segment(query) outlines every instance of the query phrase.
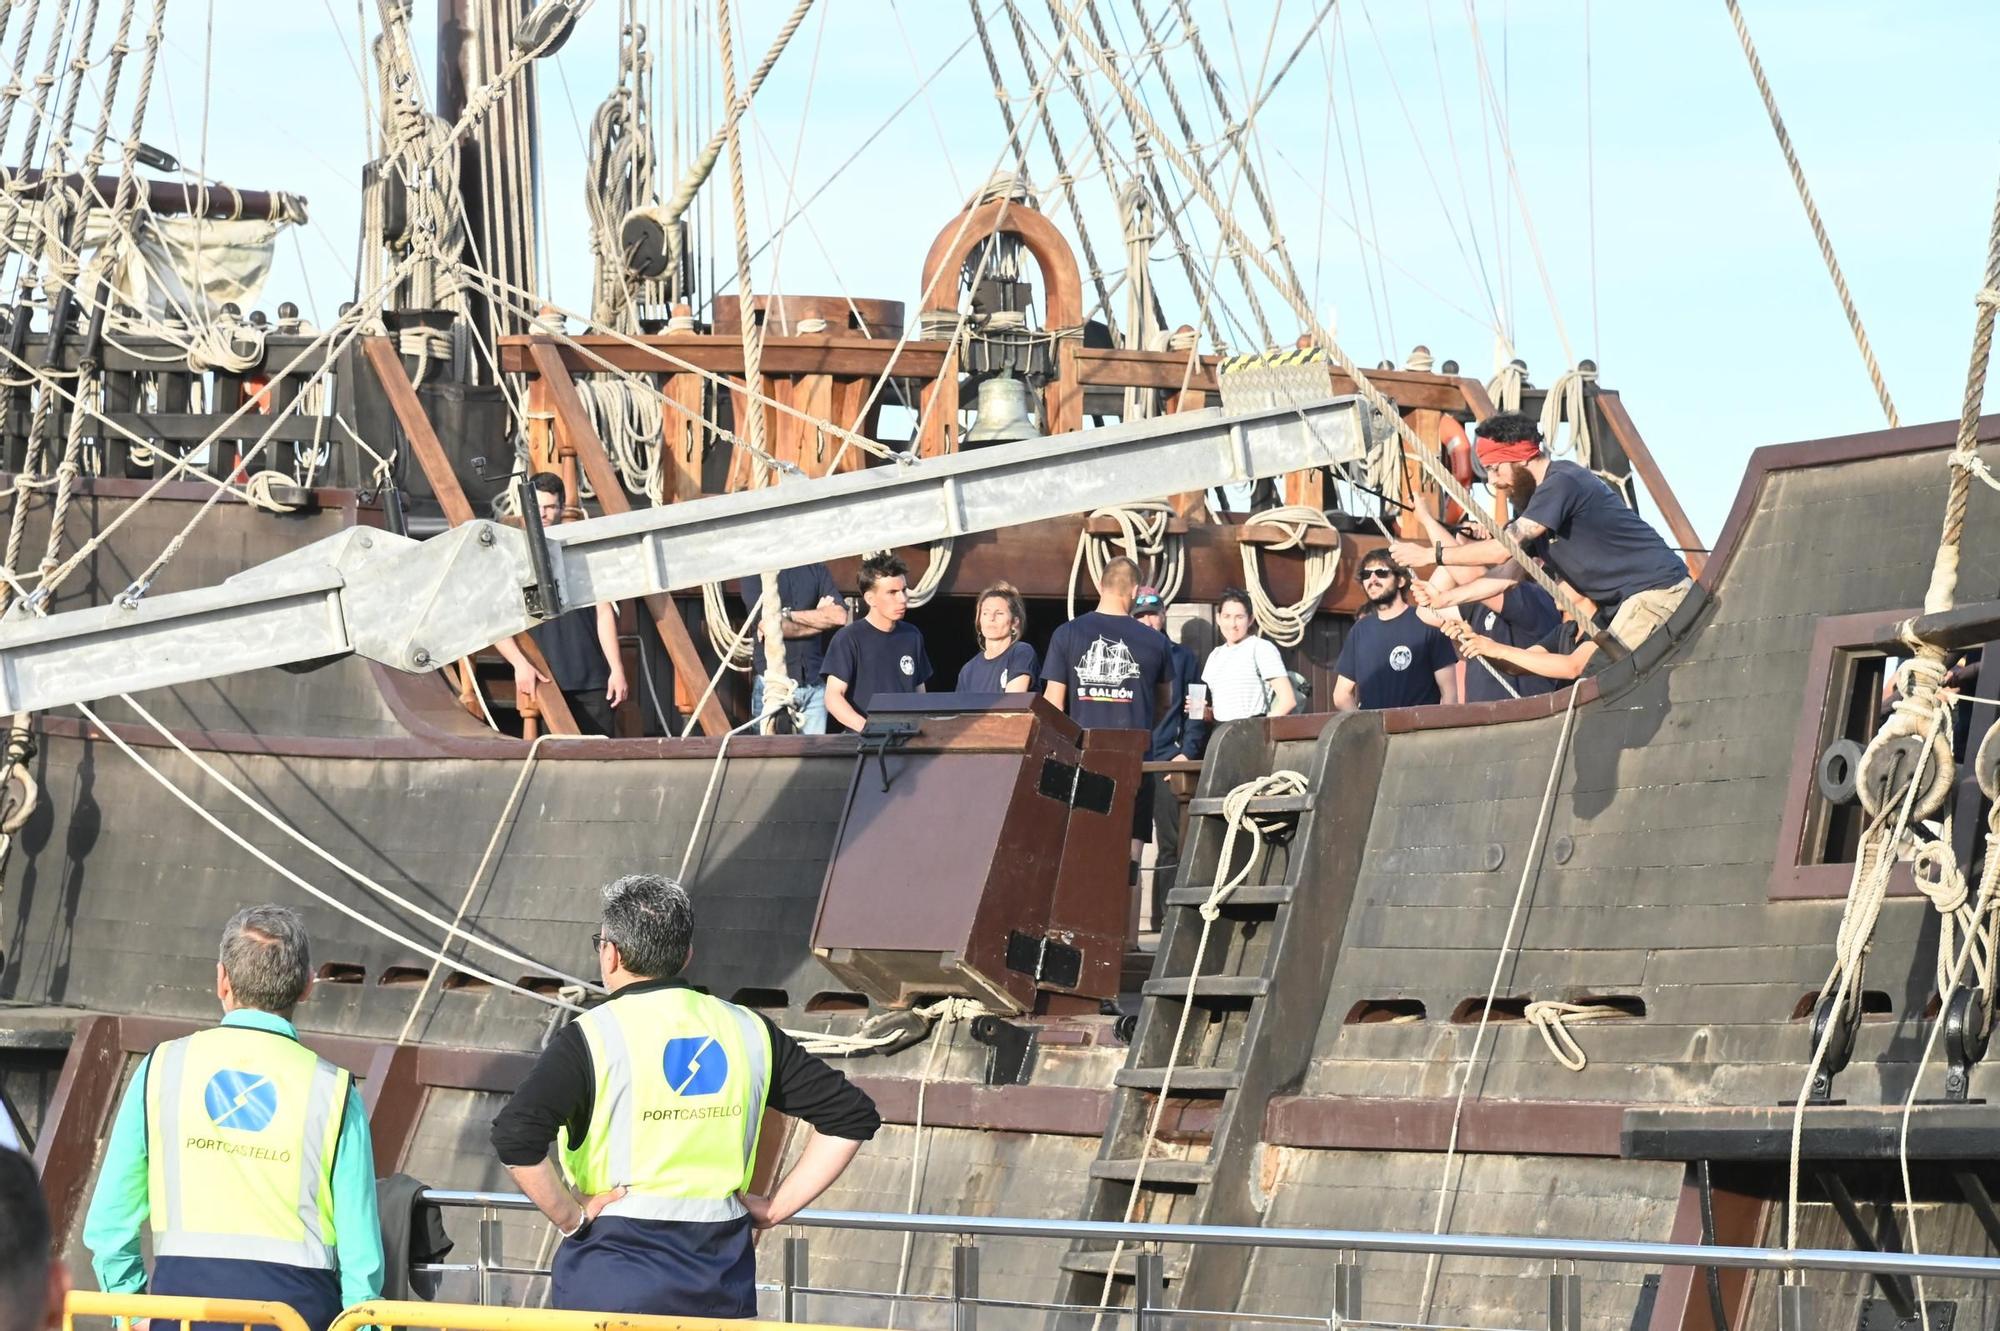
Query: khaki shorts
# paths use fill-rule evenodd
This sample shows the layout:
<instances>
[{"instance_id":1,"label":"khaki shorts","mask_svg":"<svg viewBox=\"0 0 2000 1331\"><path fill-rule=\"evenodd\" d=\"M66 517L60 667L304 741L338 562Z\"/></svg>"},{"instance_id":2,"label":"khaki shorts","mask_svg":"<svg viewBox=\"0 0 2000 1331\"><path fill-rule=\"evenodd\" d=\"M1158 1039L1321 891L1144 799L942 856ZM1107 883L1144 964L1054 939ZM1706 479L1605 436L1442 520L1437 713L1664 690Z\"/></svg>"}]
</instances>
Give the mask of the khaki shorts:
<instances>
[{"instance_id":1,"label":"khaki shorts","mask_svg":"<svg viewBox=\"0 0 2000 1331\"><path fill-rule=\"evenodd\" d=\"M1633 594L1622 602L1609 627L1609 632L1629 651L1634 650L1671 617L1684 600L1692 585L1692 579L1685 578L1670 586Z\"/></svg>"}]
</instances>

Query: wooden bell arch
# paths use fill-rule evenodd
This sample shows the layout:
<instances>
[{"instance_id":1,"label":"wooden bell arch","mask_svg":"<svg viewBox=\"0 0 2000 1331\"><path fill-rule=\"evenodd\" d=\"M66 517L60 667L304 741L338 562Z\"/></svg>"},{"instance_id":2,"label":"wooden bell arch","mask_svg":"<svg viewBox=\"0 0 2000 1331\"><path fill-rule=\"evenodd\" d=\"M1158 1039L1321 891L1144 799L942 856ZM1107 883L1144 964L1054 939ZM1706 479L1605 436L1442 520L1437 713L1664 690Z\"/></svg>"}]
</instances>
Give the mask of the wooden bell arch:
<instances>
[{"instance_id":1,"label":"wooden bell arch","mask_svg":"<svg viewBox=\"0 0 2000 1331\"><path fill-rule=\"evenodd\" d=\"M940 289L949 289L955 306L957 275L978 246L998 233L1016 237L1035 259L1042 274L1045 326L1050 329L1079 329L1083 321L1081 274L1072 250L1055 226L1036 209L1018 200L992 200L961 213L944 226L929 249L923 267L923 308L943 308ZM958 364L956 352L948 356L940 376L925 389L920 403L925 423L918 448L925 457L957 450ZM1073 431L1082 427L1082 388L1076 373L1077 336L1058 341L1055 376L1044 392L1045 415L1051 435Z\"/></svg>"}]
</instances>

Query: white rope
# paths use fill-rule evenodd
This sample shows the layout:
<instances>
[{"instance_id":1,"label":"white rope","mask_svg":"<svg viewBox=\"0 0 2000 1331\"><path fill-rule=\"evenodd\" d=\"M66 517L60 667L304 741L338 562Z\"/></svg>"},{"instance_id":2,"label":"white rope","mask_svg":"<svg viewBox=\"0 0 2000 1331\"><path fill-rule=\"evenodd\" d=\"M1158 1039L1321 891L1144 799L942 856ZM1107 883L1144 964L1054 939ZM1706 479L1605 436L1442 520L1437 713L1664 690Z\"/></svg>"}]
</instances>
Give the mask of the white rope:
<instances>
[{"instance_id":1,"label":"white rope","mask_svg":"<svg viewBox=\"0 0 2000 1331\"><path fill-rule=\"evenodd\" d=\"M1126 557L1140 566L1140 582L1157 588L1164 602L1175 602L1185 582L1186 555L1184 538L1169 530L1176 513L1168 503L1157 499L1093 509L1085 518L1072 561L1068 593L1069 618L1077 617L1076 598L1080 574L1087 565L1093 589L1099 586L1110 558L1106 547L1115 541ZM1120 530L1116 536L1099 536L1091 531L1091 523L1101 517L1115 520Z\"/></svg>"},{"instance_id":2,"label":"white rope","mask_svg":"<svg viewBox=\"0 0 2000 1331\"><path fill-rule=\"evenodd\" d=\"M1271 550L1304 549L1301 598L1291 604L1280 605L1270 596L1261 576L1259 546L1238 539L1245 582L1260 633L1280 646L1294 647L1302 643L1325 594L1332 587L1338 575L1343 546L1338 542L1318 548L1306 545L1307 534L1314 529L1335 530L1324 512L1307 506L1288 505L1257 513L1243 527L1270 526L1285 530L1285 539L1269 546Z\"/></svg>"},{"instance_id":3,"label":"white rope","mask_svg":"<svg viewBox=\"0 0 2000 1331\"><path fill-rule=\"evenodd\" d=\"M1230 895L1249 878L1264 857L1266 834L1285 825L1286 817L1250 814L1248 805L1259 797L1301 795L1311 789L1306 778L1297 771L1283 769L1242 782L1225 794L1221 814L1226 824L1213 885L1198 910L1202 923L1181 1002L1181 1011L1141 1146L1121 1224L1132 1223L1141 1194L1146 1167L1152 1156L1193 1012L1204 959L1214 925ZM1099 1304L1100 1312L1110 1304L1117 1264L1127 1244L1121 1237L1111 1252ZM1238 834L1247 831L1252 842L1241 865L1232 872L1231 865Z\"/></svg>"},{"instance_id":4,"label":"white rope","mask_svg":"<svg viewBox=\"0 0 2000 1331\"><path fill-rule=\"evenodd\" d=\"M955 1033L958 1022L983 1014L985 1008L975 1000L964 998L948 998L916 1011L934 1018L929 1052L917 1087L909 1185L906 1197L906 1214L915 1214L920 1197L929 1134L925 1120L927 1090L933 1079L939 1056ZM906 1231L902 1241L895 1292L898 1301L906 1291L915 1235L915 1231ZM893 1329L899 1309L897 1301L892 1301L887 1325Z\"/></svg>"},{"instance_id":5,"label":"white rope","mask_svg":"<svg viewBox=\"0 0 2000 1331\"><path fill-rule=\"evenodd\" d=\"M453 969L498 988L512 991L548 1006L580 1012L577 1005L536 992L463 962L445 958L442 947L433 947L378 922L304 878L227 825L178 786L137 751L87 705L78 702L79 712L106 738L191 811L278 876L367 929L410 951L438 960Z\"/></svg>"},{"instance_id":6,"label":"white rope","mask_svg":"<svg viewBox=\"0 0 2000 1331\"><path fill-rule=\"evenodd\" d=\"M444 942L461 941L501 959L518 964L595 992L602 992L599 984L551 968L506 946L469 933L332 854L265 806L183 741L131 695L120 695L122 701L177 751L249 809L289 839L373 895L447 932ZM512 808L532 770L541 744L551 736L542 736L531 745L507 808ZM480 870L474 877L475 885L483 873L487 860L482 858ZM496 827L495 841L488 846L489 859L500 832ZM101 731L107 728L93 716Z\"/></svg>"},{"instance_id":7,"label":"white rope","mask_svg":"<svg viewBox=\"0 0 2000 1331\"><path fill-rule=\"evenodd\" d=\"M1618 1019L1630 1015L1621 1008L1605 1004L1579 1004L1550 1000L1542 1000L1526 1004L1523 1016L1538 1030L1551 1053L1564 1067L1573 1072L1581 1072L1587 1065L1587 1056L1567 1026L1568 1022Z\"/></svg>"},{"instance_id":8,"label":"white rope","mask_svg":"<svg viewBox=\"0 0 2000 1331\"><path fill-rule=\"evenodd\" d=\"M1473 1040L1465 1060L1458 1066L1461 1073L1438 1189L1432 1234L1443 1234L1447 1219L1447 1204L1458 1195L1451 1179L1459 1148L1465 1102L1483 1049L1494 1006L1509 962L1516 952L1516 927L1526 909L1529 890L1537 879L1544 840L1549 826L1574 727L1582 681L1571 686L1556 749L1545 783L1542 799ZM1434 1253L1428 1256L1419 1320L1429 1319L1441 1257Z\"/></svg>"}]
</instances>

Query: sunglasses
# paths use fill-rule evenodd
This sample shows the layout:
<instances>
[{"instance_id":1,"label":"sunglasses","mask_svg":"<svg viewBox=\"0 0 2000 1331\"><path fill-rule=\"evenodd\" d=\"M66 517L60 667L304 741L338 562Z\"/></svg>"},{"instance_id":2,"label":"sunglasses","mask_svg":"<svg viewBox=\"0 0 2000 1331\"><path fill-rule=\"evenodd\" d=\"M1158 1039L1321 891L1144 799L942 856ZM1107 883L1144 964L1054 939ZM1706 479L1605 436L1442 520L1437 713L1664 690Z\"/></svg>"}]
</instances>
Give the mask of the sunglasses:
<instances>
[{"instance_id":1,"label":"sunglasses","mask_svg":"<svg viewBox=\"0 0 2000 1331\"><path fill-rule=\"evenodd\" d=\"M1397 576L1393 569L1375 568L1368 568L1360 571L1358 575L1358 581L1365 581L1392 580Z\"/></svg>"}]
</instances>

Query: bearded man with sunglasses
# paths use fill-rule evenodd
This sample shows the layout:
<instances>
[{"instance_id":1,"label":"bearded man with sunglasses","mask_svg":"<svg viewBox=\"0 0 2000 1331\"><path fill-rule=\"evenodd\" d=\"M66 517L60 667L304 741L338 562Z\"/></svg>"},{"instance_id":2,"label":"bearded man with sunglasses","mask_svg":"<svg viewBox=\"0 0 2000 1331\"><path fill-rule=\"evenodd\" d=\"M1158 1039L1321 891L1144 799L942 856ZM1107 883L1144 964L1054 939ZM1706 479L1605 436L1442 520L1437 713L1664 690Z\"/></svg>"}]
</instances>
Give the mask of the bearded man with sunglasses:
<instances>
[{"instance_id":1,"label":"bearded man with sunglasses","mask_svg":"<svg viewBox=\"0 0 2000 1331\"><path fill-rule=\"evenodd\" d=\"M1337 663L1333 707L1338 711L1371 710L1458 702L1457 656L1448 639L1438 629L1418 618L1407 597L1410 575L1379 549L1361 558L1355 579L1372 613L1361 615L1351 626Z\"/></svg>"}]
</instances>

